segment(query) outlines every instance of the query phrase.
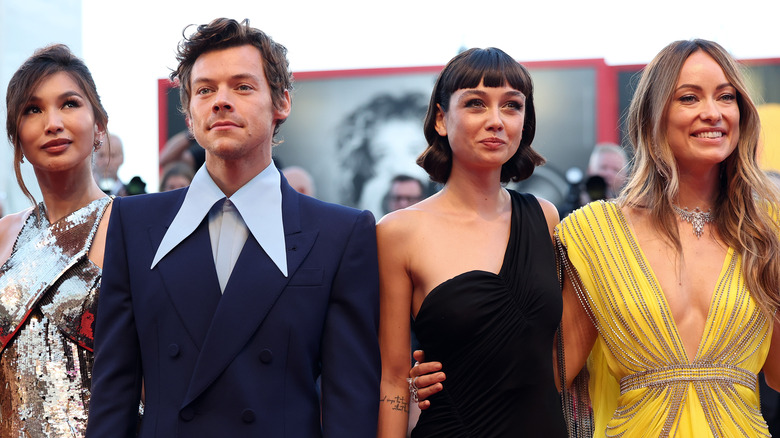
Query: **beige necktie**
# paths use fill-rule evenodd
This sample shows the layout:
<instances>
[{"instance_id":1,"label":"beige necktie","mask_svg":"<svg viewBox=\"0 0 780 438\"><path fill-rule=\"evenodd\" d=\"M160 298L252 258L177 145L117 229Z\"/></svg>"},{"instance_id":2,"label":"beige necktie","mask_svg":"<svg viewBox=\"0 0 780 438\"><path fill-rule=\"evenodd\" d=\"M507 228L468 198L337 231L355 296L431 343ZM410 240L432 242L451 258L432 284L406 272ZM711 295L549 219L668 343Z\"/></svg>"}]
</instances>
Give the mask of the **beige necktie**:
<instances>
[{"instance_id":1,"label":"beige necktie","mask_svg":"<svg viewBox=\"0 0 780 438\"><path fill-rule=\"evenodd\" d=\"M224 292L232 271L234 262L233 259L233 246L235 243L235 230L240 224L238 211L233 203L229 199L225 199L222 208L222 219L217 248L216 261L216 268L221 291Z\"/></svg>"}]
</instances>

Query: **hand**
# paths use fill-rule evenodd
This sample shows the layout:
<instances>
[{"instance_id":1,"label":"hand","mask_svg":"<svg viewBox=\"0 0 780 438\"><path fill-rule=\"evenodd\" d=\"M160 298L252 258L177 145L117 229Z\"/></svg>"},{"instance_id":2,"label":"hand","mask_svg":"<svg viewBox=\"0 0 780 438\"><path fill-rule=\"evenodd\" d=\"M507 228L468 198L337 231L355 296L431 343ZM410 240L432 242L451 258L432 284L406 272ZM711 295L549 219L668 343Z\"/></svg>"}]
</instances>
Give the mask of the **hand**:
<instances>
[{"instance_id":1,"label":"hand","mask_svg":"<svg viewBox=\"0 0 780 438\"><path fill-rule=\"evenodd\" d=\"M424 353L422 350L416 350L412 355L417 362L411 370L409 374L410 378L415 379L415 383L418 389L417 396L418 400L418 407L422 410L429 408L431 402L426 399L444 389L442 383L446 378L445 373L441 372L442 366L441 362L425 362Z\"/></svg>"}]
</instances>

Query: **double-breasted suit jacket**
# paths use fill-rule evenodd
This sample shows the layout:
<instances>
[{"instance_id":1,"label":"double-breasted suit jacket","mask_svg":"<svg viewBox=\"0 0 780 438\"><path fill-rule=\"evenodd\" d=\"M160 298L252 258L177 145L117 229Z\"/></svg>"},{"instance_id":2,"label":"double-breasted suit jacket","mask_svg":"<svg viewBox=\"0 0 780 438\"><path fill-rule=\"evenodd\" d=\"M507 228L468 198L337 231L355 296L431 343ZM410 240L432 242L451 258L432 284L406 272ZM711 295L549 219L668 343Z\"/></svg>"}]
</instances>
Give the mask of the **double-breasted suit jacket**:
<instances>
[{"instance_id":1,"label":"double-breasted suit jacket","mask_svg":"<svg viewBox=\"0 0 780 438\"><path fill-rule=\"evenodd\" d=\"M181 206L187 190L115 199L109 228L96 327L96 350L88 432L89 437L135 436L146 437L375 437L378 406L380 364L377 337L378 313L378 281L374 217L368 212L326 203L296 193L282 176L282 213L289 275L285 278L250 233L222 295L220 291L209 238L208 221L205 217L196 230L151 268L152 261L167 229ZM138 426L138 405L143 384L145 395L145 412ZM321 375L321 394L316 382Z\"/></svg>"}]
</instances>

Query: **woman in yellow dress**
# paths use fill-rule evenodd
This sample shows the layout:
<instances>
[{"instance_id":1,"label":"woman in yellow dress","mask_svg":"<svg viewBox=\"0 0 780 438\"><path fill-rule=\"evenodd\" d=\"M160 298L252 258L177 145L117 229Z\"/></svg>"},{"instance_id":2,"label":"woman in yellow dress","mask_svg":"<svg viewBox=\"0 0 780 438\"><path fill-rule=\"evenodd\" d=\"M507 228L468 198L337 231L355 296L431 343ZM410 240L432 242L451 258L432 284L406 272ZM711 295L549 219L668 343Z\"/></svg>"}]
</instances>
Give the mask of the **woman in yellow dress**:
<instances>
[{"instance_id":1,"label":"woman in yellow dress","mask_svg":"<svg viewBox=\"0 0 780 438\"><path fill-rule=\"evenodd\" d=\"M757 375L762 368L771 387L780 388L780 332L775 310L780 302L780 248L776 192L757 166L757 148L761 123L735 60L720 46L707 40L676 41L662 50L643 72L628 113L629 137L635 152L631 177L618 200L592 203L568 216L556 229L556 242L565 274L563 331L566 383L588 362L590 396L594 415L593 436L660 437L756 437L770 436L760 410ZM437 372L417 381L419 387L443 380L443 374ZM413 376L439 368L437 363L415 369ZM438 384L417 393L422 397L442 387ZM572 420L582 420L582 414L567 412ZM582 424L572 434L587 436Z\"/></svg>"},{"instance_id":2,"label":"woman in yellow dress","mask_svg":"<svg viewBox=\"0 0 780 438\"><path fill-rule=\"evenodd\" d=\"M628 114L629 137L635 149L633 174L618 201L591 203L562 222L556 234L565 269L563 330L568 374L575 374L589 354L590 390L597 436L716 436L768 436L767 425L761 416L756 375L763 368L773 388L780 383L780 349L774 316L780 288L780 262L775 191L757 166L757 148L760 126L757 111L748 94L735 60L717 43L700 40L672 42L644 70Z\"/></svg>"}]
</instances>

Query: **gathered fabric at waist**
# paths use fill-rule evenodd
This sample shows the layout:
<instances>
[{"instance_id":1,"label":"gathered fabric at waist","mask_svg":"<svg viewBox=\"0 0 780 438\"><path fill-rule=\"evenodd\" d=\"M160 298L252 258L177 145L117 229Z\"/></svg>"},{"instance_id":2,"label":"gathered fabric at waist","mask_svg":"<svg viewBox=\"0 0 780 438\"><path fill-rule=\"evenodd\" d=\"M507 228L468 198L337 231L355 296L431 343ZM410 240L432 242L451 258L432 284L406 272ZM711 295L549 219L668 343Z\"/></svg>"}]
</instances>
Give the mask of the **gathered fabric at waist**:
<instances>
[{"instance_id":1,"label":"gathered fabric at waist","mask_svg":"<svg viewBox=\"0 0 780 438\"><path fill-rule=\"evenodd\" d=\"M757 375L750 371L739 367L719 364L718 365L700 364L683 365L681 364L639 372L620 378L620 394L637 389L648 387L668 386L701 382L701 383L738 384L755 391L757 384Z\"/></svg>"}]
</instances>

